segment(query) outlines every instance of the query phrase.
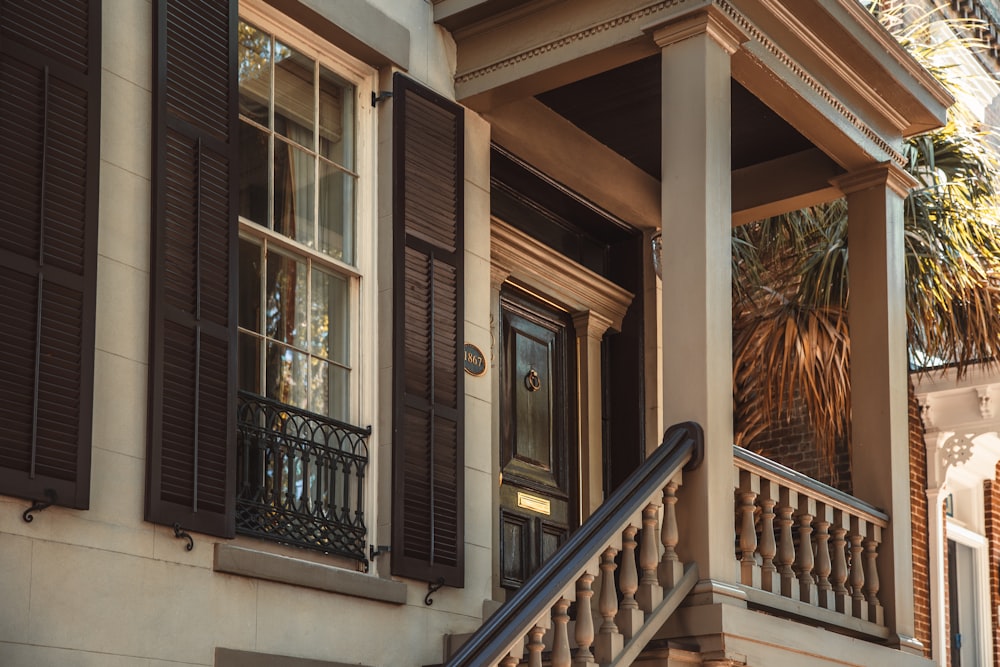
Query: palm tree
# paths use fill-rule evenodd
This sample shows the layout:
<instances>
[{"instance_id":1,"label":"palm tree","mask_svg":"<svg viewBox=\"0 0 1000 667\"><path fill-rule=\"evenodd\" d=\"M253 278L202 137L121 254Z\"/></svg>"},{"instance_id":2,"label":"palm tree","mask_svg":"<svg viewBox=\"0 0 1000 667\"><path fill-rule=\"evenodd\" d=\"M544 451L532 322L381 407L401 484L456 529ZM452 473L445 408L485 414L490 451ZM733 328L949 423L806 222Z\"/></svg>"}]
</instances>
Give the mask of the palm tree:
<instances>
[{"instance_id":1,"label":"palm tree","mask_svg":"<svg viewBox=\"0 0 1000 667\"><path fill-rule=\"evenodd\" d=\"M850 399L848 307L847 204L841 200L735 228L733 238L734 403L737 444L753 447L754 440L772 426L791 419L795 410L803 410L817 448L832 470L837 449L850 441ZM995 364L1000 357L1000 227L997 223L997 177L1000 172L995 153L985 134L961 108L954 108L944 128L911 138L906 145L907 169L921 184L905 199L906 289L908 349L913 368L954 364L961 375L971 363ZM896 16L887 17L899 40L946 85L956 90L960 83L953 70L936 62L936 55L952 45L931 39L945 21L953 32L961 33L970 23L932 17L933 12L903 24ZM960 46L975 48L977 44L962 38Z\"/></svg>"}]
</instances>

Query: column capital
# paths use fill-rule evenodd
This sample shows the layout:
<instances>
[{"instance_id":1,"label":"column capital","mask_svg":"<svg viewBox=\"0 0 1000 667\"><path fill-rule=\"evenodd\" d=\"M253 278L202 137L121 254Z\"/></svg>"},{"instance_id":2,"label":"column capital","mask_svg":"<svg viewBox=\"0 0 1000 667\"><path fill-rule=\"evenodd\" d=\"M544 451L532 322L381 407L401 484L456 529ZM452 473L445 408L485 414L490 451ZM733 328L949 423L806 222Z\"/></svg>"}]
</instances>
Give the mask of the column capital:
<instances>
[{"instance_id":1,"label":"column capital","mask_svg":"<svg viewBox=\"0 0 1000 667\"><path fill-rule=\"evenodd\" d=\"M830 181L831 185L837 188L845 195L876 187L884 187L891 190L904 199L913 187L918 186L918 181L907 172L893 162L882 162L865 167L861 169L838 176Z\"/></svg>"},{"instance_id":2,"label":"column capital","mask_svg":"<svg viewBox=\"0 0 1000 667\"><path fill-rule=\"evenodd\" d=\"M654 41L661 49L698 35L706 34L731 55L749 38L723 11L712 5L695 11L653 29L652 33Z\"/></svg>"},{"instance_id":3,"label":"column capital","mask_svg":"<svg viewBox=\"0 0 1000 667\"><path fill-rule=\"evenodd\" d=\"M491 288L495 290L499 290L501 285L512 275L512 271L507 266L503 266L494 262L491 264L490 271L490 280Z\"/></svg>"},{"instance_id":4,"label":"column capital","mask_svg":"<svg viewBox=\"0 0 1000 667\"><path fill-rule=\"evenodd\" d=\"M572 314L574 326L578 337L588 337L600 341L613 324L612 320L593 311L585 311Z\"/></svg>"}]
</instances>

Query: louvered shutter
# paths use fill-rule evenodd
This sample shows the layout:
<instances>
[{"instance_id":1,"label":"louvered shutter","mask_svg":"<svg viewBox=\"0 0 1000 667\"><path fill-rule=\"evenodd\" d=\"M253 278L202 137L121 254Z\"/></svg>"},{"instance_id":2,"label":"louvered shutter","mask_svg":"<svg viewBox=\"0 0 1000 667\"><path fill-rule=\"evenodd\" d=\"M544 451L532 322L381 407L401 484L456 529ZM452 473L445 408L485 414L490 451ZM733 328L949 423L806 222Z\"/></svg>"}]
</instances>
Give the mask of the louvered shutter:
<instances>
[{"instance_id":1,"label":"louvered shutter","mask_svg":"<svg viewBox=\"0 0 1000 667\"><path fill-rule=\"evenodd\" d=\"M56 503L83 509L89 504L97 244L97 212L100 136L101 0L63 0L40 3L24 1L0 2L0 286L0 494L41 499L54 493Z\"/></svg>"},{"instance_id":2,"label":"louvered shutter","mask_svg":"<svg viewBox=\"0 0 1000 667\"><path fill-rule=\"evenodd\" d=\"M398 74L394 77L394 382L392 572L397 575L462 587L464 583L463 507L464 503L464 383L461 357L463 317L463 165L464 125L462 108Z\"/></svg>"},{"instance_id":3,"label":"louvered shutter","mask_svg":"<svg viewBox=\"0 0 1000 667\"><path fill-rule=\"evenodd\" d=\"M153 182L153 203L149 433L146 498L146 520L224 536L234 535L234 480L236 299L229 296L236 285L236 137L237 109L236 47L236 3L225 0L160 0L156 6Z\"/></svg>"}]
</instances>

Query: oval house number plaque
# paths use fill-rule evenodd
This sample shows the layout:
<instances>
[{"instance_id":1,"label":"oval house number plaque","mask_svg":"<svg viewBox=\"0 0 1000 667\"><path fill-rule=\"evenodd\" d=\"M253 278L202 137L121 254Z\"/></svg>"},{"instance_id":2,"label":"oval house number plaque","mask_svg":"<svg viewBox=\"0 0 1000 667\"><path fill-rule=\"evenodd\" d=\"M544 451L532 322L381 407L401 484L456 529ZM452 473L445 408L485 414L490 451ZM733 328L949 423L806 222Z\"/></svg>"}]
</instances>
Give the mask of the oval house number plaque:
<instances>
[{"instance_id":1,"label":"oval house number plaque","mask_svg":"<svg viewBox=\"0 0 1000 667\"><path fill-rule=\"evenodd\" d=\"M465 372L473 376L481 376L485 374L486 370L486 362L484 354L479 348L472 344L466 343L464 347L464 366Z\"/></svg>"}]
</instances>

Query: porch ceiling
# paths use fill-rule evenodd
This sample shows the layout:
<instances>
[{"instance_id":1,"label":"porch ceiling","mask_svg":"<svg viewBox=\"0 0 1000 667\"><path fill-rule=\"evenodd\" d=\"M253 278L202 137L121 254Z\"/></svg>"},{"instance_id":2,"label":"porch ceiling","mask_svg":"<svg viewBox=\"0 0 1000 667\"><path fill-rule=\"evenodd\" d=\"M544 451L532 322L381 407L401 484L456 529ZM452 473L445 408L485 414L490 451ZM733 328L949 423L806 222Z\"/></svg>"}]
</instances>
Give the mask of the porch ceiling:
<instances>
[{"instance_id":1,"label":"porch ceiling","mask_svg":"<svg viewBox=\"0 0 1000 667\"><path fill-rule=\"evenodd\" d=\"M660 85L661 58L656 55L535 95L538 100L574 125L628 160L654 178L659 179L661 170L660 145L661 125ZM739 169L801 152L815 147L812 143L737 82L733 80L731 93L732 121L732 169Z\"/></svg>"},{"instance_id":2,"label":"porch ceiling","mask_svg":"<svg viewBox=\"0 0 1000 667\"><path fill-rule=\"evenodd\" d=\"M747 40L732 57L731 121L734 225L834 198L840 193L830 185L831 177L878 162L901 159L897 152L904 136L940 125L951 98L855 0L833 0L804 9L797 0L679 0L668 2L645 0L532 0L436 0L438 22L453 30L457 51L456 95L461 102L483 113L494 127L494 140L556 180L589 197L608 197L610 212L639 227L659 227L658 184L661 166L661 54L650 36L653 30L693 11L722 11L744 31ZM631 195L619 197L573 186L598 184L611 170L618 188L629 179Z\"/></svg>"}]
</instances>

